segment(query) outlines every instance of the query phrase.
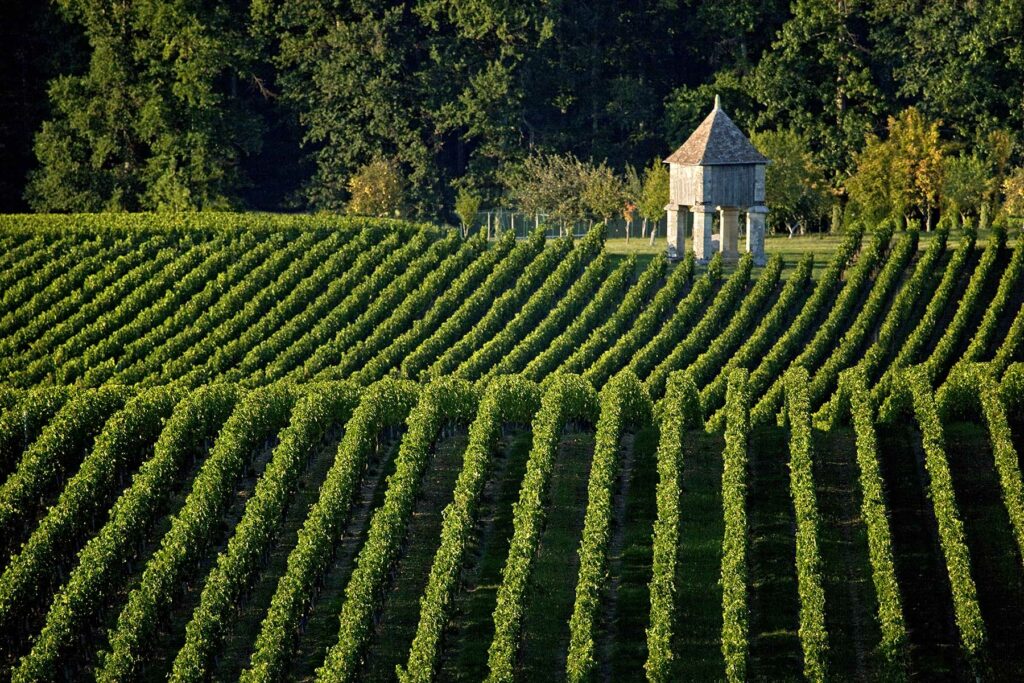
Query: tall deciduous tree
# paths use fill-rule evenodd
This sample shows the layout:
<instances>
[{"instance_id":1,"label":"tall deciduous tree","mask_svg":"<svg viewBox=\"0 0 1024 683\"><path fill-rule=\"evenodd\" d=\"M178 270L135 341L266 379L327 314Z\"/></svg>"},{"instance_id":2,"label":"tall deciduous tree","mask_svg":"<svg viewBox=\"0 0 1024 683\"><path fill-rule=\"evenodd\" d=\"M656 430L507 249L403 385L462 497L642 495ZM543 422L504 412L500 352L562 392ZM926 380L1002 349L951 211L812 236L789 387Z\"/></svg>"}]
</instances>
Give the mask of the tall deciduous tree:
<instances>
[{"instance_id":1,"label":"tall deciduous tree","mask_svg":"<svg viewBox=\"0 0 1024 683\"><path fill-rule=\"evenodd\" d=\"M930 230L933 210L937 204L943 183L944 145L939 136L939 122L927 120L915 107L904 110L898 117L889 117L888 123L889 137L883 140L873 135L868 135L866 147L855 156L856 172L845 184L851 198L871 219L890 217L907 219L915 215L924 220L926 228Z\"/></svg>"},{"instance_id":2,"label":"tall deciduous tree","mask_svg":"<svg viewBox=\"0 0 1024 683\"><path fill-rule=\"evenodd\" d=\"M753 132L751 138L756 147L773 162L766 168L766 202L771 209L769 220L786 227L791 235L798 229L808 224L822 220L828 213L832 200L823 170L816 161L805 138L792 130Z\"/></svg>"},{"instance_id":3,"label":"tall deciduous tree","mask_svg":"<svg viewBox=\"0 0 1024 683\"><path fill-rule=\"evenodd\" d=\"M639 210L644 222L644 230L646 230L648 221L655 224L664 214L666 206L669 200L669 187L670 175L667 166L656 157L644 171L642 192L639 204ZM656 228L651 226L651 242L653 245L656 235Z\"/></svg>"},{"instance_id":4,"label":"tall deciduous tree","mask_svg":"<svg viewBox=\"0 0 1024 683\"><path fill-rule=\"evenodd\" d=\"M865 135L872 130L886 108L885 99L875 77L866 11L868 0L844 0L824 2L820 0L796 0L791 7L792 16L779 33L777 40L756 66L753 77L754 91L763 109L757 121L760 128L792 128L807 138L838 185L852 164L852 154L862 146Z\"/></svg>"},{"instance_id":5,"label":"tall deciduous tree","mask_svg":"<svg viewBox=\"0 0 1024 683\"><path fill-rule=\"evenodd\" d=\"M49 86L53 116L43 124L34 147L41 166L32 176L25 195L36 210L68 211L219 208L232 205L244 180L238 170L240 157L258 150L261 126L236 93L253 57L243 18L229 5L217 5L188 0L138 0L130 3L107 0L60 0L59 7L68 20L83 27L92 54L86 73L59 77Z\"/></svg>"}]
</instances>

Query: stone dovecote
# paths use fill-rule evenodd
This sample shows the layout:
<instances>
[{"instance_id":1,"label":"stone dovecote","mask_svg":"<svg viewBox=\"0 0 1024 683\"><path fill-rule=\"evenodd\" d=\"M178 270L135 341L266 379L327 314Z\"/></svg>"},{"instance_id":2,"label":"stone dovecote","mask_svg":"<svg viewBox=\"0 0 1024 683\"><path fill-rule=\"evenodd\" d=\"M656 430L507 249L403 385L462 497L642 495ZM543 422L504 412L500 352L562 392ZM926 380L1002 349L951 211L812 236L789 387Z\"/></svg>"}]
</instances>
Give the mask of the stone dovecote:
<instances>
[{"instance_id":1,"label":"stone dovecote","mask_svg":"<svg viewBox=\"0 0 1024 683\"><path fill-rule=\"evenodd\" d=\"M726 260L736 260L738 256L738 223L740 212L746 215L746 250L753 253L755 261L759 265L765 262L764 245L765 216L768 212L765 202L765 168L771 162L759 152L722 109L717 95L713 110L681 147L665 160L670 166L670 199L666 207L668 226L668 254L670 258L681 258L685 253L685 229L692 225L693 247L697 261L705 262L719 249ZM712 235L714 213L720 216L720 233L717 238Z\"/></svg>"}]
</instances>

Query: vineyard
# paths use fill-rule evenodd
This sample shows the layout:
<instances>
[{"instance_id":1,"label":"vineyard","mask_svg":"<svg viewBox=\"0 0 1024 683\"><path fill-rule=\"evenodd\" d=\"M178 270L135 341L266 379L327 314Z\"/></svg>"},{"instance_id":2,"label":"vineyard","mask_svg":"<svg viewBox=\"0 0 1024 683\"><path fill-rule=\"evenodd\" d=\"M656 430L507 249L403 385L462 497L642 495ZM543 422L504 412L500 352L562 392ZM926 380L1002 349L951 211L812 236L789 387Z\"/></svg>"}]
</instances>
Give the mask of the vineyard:
<instances>
[{"instance_id":1,"label":"vineyard","mask_svg":"<svg viewBox=\"0 0 1024 683\"><path fill-rule=\"evenodd\" d=\"M600 226L576 240L507 234L494 241L403 221L203 214L192 217L2 217L0 233L0 676L16 681L465 681L1020 680L1024 672L1024 363L1024 240L992 234L893 231L887 224L846 232L828 255L773 256L760 268L747 256L733 264L611 254Z\"/></svg>"}]
</instances>

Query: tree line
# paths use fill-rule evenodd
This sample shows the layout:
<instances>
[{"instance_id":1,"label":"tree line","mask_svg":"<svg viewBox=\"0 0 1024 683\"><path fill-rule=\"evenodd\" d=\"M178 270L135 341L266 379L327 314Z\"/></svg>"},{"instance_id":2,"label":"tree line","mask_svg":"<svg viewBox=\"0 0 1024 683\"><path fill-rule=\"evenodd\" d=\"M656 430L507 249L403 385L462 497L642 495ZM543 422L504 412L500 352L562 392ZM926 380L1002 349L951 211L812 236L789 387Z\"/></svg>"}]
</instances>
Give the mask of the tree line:
<instances>
[{"instance_id":1,"label":"tree line","mask_svg":"<svg viewBox=\"0 0 1024 683\"><path fill-rule=\"evenodd\" d=\"M927 224L944 208L957 220L992 221L1000 211L1021 213L1024 112L1024 5L988 0L969 3L880 0L582 0L502 2L495 0L219 0L57 0L49 5L12 0L0 8L5 49L0 70L0 146L8 163L0 188L0 209L49 211L248 209L275 210L335 210L453 220L456 204L515 202L524 210L535 198L515 184L538 165L586 171L566 177L562 184L588 180L568 204L550 201L559 219L583 212L597 219L617 214L643 221L644 170L681 143L707 113L716 92L727 111L775 163L769 181L776 225L801 226L834 219L843 212L896 214ZM625 189L611 206L612 177Z\"/></svg>"}]
</instances>

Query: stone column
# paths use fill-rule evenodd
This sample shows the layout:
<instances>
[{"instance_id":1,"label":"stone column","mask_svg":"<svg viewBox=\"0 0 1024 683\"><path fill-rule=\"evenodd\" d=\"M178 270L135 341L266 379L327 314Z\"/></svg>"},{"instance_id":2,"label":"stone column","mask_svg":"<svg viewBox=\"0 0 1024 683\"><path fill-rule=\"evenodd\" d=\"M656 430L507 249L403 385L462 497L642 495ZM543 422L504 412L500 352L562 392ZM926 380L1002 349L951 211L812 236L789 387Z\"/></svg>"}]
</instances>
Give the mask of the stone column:
<instances>
[{"instance_id":1,"label":"stone column","mask_svg":"<svg viewBox=\"0 0 1024 683\"><path fill-rule=\"evenodd\" d=\"M693 216L693 238L695 258L698 262L705 263L713 257L713 244L712 239L714 207L708 204L696 204L691 209Z\"/></svg>"},{"instance_id":2,"label":"stone column","mask_svg":"<svg viewBox=\"0 0 1024 683\"><path fill-rule=\"evenodd\" d=\"M746 251L753 254L754 263L759 266L766 264L765 245L765 220L769 210L764 205L750 206L747 210L746 245Z\"/></svg>"},{"instance_id":3,"label":"stone column","mask_svg":"<svg viewBox=\"0 0 1024 683\"><path fill-rule=\"evenodd\" d=\"M720 223L721 227L720 236L720 250L724 261L731 262L738 260L738 209L734 207L718 207L720 214Z\"/></svg>"},{"instance_id":4,"label":"stone column","mask_svg":"<svg viewBox=\"0 0 1024 683\"><path fill-rule=\"evenodd\" d=\"M669 204L665 208L667 215L667 255L669 259L680 259L684 257L686 252L685 245L685 213L680 212L681 205Z\"/></svg>"}]
</instances>

